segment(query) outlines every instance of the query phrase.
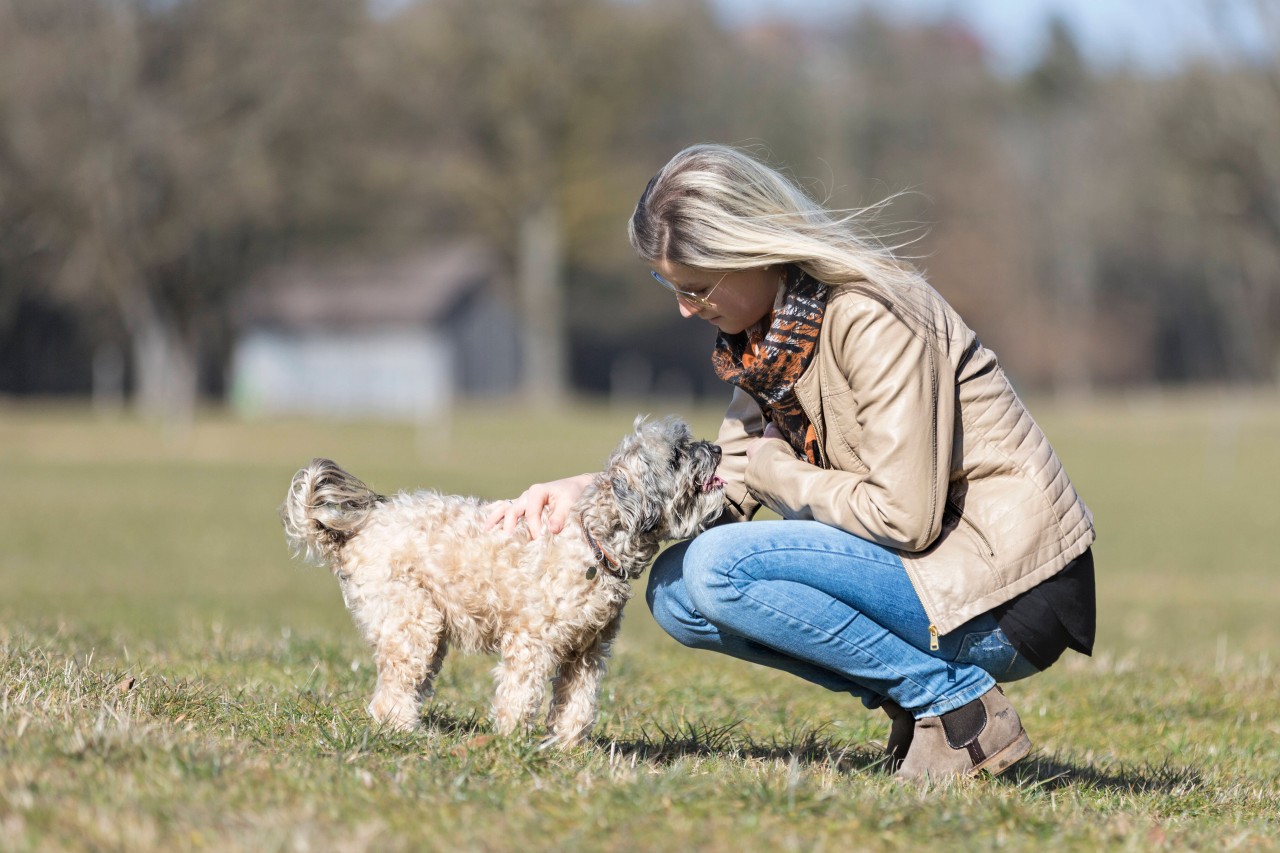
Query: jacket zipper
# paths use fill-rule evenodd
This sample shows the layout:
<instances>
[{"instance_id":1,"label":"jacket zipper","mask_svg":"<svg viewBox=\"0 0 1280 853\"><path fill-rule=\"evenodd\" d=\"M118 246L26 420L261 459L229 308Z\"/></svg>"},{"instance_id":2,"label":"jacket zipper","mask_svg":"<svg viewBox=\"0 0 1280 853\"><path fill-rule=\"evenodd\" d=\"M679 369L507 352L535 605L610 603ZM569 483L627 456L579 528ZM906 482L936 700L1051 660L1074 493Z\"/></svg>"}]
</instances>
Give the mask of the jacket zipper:
<instances>
[{"instance_id":1,"label":"jacket zipper","mask_svg":"<svg viewBox=\"0 0 1280 853\"><path fill-rule=\"evenodd\" d=\"M826 467L825 430L822 421L813 417L801 395L797 394L797 401L805 415L814 426L824 458L822 467ZM932 348L929 349L932 383L932 407L936 419L938 390L937 371L933 361L934 354ZM939 631L936 625L931 622L928 628L929 634L929 650L934 651L940 650ZM924 600L913 574L908 569L908 576L922 604ZM938 439L936 435L933 447L933 460L935 470L937 465ZM990 545L982 535L970 523L970 526L983 542L991 553ZM957 516L963 519L957 508Z\"/></svg>"},{"instance_id":2,"label":"jacket zipper","mask_svg":"<svg viewBox=\"0 0 1280 853\"><path fill-rule=\"evenodd\" d=\"M929 609L920 587L908 561L903 560L903 565L913 589L925 610L927 615L932 615L928 613ZM936 651L939 647L938 641L939 633L936 625L932 621L928 627L930 639L930 643L929 647L931 651Z\"/></svg>"},{"instance_id":3,"label":"jacket zipper","mask_svg":"<svg viewBox=\"0 0 1280 853\"><path fill-rule=\"evenodd\" d=\"M980 529L969 520L964 515L956 504L949 500L947 503L948 507L955 513L958 523L964 524L982 544L988 556L994 559L996 555L994 550L990 542Z\"/></svg>"},{"instance_id":4,"label":"jacket zipper","mask_svg":"<svg viewBox=\"0 0 1280 853\"><path fill-rule=\"evenodd\" d=\"M929 358L931 385L931 412L935 429L932 446L932 459L934 473L937 469L940 437L939 433L940 428L937 424L937 417L939 392L938 371L935 359L934 349L931 342L926 342L926 348ZM936 624L931 622L929 626L930 650L936 652L939 648L939 634ZM936 490L932 498L936 502Z\"/></svg>"},{"instance_id":5,"label":"jacket zipper","mask_svg":"<svg viewBox=\"0 0 1280 853\"><path fill-rule=\"evenodd\" d=\"M956 504L949 499L946 506L955 514L958 524L964 524L982 544L989 557L995 559L995 552L986 536L970 521L964 515ZM940 648L939 641L939 632L935 624L930 623L929 628L930 641L929 645L930 651L936 651Z\"/></svg>"}]
</instances>

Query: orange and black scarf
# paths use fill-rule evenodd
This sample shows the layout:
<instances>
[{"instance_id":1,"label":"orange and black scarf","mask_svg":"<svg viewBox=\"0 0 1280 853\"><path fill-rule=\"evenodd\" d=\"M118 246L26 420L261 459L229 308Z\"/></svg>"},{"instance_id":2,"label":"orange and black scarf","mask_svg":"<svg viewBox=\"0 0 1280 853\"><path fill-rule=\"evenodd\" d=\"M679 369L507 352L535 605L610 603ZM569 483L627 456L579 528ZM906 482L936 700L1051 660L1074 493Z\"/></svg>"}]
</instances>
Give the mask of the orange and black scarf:
<instances>
[{"instance_id":1,"label":"orange and black scarf","mask_svg":"<svg viewBox=\"0 0 1280 853\"><path fill-rule=\"evenodd\" d=\"M811 464L823 466L823 457L816 431L801 407L794 387L809 364L816 350L829 291L828 286L790 265L786 271L786 288L781 305L759 323L744 332L730 335L722 333L718 336L712 359L714 369L719 377L748 393L760 406L766 418L774 423L797 454L803 455Z\"/></svg>"}]
</instances>

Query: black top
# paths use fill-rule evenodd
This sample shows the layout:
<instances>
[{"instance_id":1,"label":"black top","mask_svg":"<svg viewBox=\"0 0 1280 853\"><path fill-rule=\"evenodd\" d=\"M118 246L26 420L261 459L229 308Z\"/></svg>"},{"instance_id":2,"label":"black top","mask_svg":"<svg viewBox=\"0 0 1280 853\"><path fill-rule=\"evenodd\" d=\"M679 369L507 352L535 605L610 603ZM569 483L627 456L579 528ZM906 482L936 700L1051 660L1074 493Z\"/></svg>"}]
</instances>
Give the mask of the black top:
<instances>
[{"instance_id":1,"label":"black top","mask_svg":"<svg viewBox=\"0 0 1280 853\"><path fill-rule=\"evenodd\" d=\"M1063 570L1024 593L992 610L999 626L1018 652L1022 654L1038 669L1043 671L1055 662L1067 647L1088 656L1092 654L1096 625L1096 606L1094 564L1090 549L1067 565Z\"/></svg>"}]
</instances>

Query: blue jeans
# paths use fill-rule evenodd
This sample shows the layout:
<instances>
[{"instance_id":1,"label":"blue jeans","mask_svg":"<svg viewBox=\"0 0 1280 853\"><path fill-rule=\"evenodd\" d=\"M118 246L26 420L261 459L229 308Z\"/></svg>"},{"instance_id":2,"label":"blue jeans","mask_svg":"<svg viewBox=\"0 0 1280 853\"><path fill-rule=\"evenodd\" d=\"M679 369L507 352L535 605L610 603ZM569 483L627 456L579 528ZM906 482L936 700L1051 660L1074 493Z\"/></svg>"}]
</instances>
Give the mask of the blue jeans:
<instances>
[{"instance_id":1,"label":"blue jeans","mask_svg":"<svg viewBox=\"0 0 1280 853\"><path fill-rule=\"evenodd\" d=\"M1012 647L992 616L984 613L938 639L939 649L930 650L930 623L897 553L833 527L812 521L766 521L723 525L671 547L659 556L652 569L646 598L658 624L685 646L712 650L791 673L820 686L859 697L868 708L877 707L888 697L918 718L943 714L983 695L999 681L1014 681L1038 671Z\"/></svg>"}]
</instances>

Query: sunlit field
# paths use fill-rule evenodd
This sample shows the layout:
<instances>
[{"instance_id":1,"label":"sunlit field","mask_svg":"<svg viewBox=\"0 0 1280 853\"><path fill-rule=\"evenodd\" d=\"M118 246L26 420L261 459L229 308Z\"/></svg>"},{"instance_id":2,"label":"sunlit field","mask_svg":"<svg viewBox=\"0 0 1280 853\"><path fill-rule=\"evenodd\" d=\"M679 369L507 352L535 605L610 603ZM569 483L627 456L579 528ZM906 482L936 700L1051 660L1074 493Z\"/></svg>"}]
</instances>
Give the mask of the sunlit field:
<instances>
[{"instance_id":1,"label":"sunlit field","mask_svg":"<svg viewBox=\"0 0 1280 853\"><path fill-rule=\"evenodd\" d=\"M1096 657L1067 656L1050 672L1008 688L1036 747L1032 755L1000 779L918 788L893 783L877 766L887 720L855 703L779 674L678 646L657 629L639 596L630 607L604 691L600 724L588 745L566 753L539 749L538 737L494 738L486 718L492 658L450 656L420 733L390 734L373 727L363 710L374 681L370 662L327 572L289 559L276 513L292 473L315 455L331 456L381 491L427 487L494 497L515 496L528 482L597 469L638 411L684 413L705 436L714 436L718 412L674 406L579 406L552 416L510 406L466 408L449 421L425 426L300 422L243 423L210 411L181 434L79 407L0 405L0 849L653 850L1062 849L1275 849L1280 835L1280 494L1280 395L1206 393L1032 405L1097 520L1100 623Z\"/></svg>"}]
</instances>

